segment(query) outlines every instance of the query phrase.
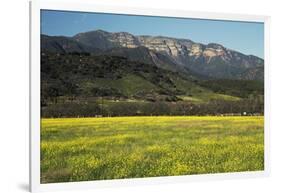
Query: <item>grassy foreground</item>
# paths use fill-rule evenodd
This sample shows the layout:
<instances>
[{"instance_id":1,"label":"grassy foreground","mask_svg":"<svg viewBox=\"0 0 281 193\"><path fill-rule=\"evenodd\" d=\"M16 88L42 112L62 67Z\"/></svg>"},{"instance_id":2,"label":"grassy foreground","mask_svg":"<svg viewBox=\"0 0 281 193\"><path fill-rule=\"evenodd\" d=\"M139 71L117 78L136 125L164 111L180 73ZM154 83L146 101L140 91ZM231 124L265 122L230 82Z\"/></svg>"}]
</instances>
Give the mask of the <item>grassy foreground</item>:
<instances>
[{"instance_id":1,"label":"grassy foreground","mask_svg":"<svg viewBox=\"0 0 281 193\"><path fill-rule=\"evenodd\" d=\"M125 117L103 118L76 118L42 119L41 134L41 183L63 182L126 178L197 174L227 172L263 170L264 166L264 152L263 117L214 117L210 116L200 117L180 117Z\"/></svg>"}]
</instances>

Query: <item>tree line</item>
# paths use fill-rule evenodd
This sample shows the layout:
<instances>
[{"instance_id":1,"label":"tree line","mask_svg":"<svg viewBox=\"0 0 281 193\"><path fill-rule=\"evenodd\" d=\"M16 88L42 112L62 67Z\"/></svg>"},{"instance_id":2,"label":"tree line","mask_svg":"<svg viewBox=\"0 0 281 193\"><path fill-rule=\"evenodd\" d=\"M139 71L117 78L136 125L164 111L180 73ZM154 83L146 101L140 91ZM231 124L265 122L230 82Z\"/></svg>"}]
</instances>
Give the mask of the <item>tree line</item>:
<instances>
[{"instance_id":1,"label":"tree line","mask_svg":"<svg viewBox=\"0 0 281 193\"><path fill-rule=\"evenodd\" d=\"M180 116L197 115L201 116L206 115L263 115L264 111L264 105L262 100L244 99L245 100L233 101L214 100L207 103L196 104L184 101L180 101L175 103L171 102L165 102L161 101L155 102L109 102L111 103L106 102L76 103L59 103L41 107L41 113L42 117L102 117L129 116Z\"/></svg>"}]
</instances>

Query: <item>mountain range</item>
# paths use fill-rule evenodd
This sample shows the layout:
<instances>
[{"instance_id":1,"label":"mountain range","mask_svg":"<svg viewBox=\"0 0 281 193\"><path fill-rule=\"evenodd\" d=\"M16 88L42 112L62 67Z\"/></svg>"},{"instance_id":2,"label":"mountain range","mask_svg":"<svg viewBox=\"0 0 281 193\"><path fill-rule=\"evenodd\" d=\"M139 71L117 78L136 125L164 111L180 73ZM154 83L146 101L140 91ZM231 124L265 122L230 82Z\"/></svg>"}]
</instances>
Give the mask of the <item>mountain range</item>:
<instances>
[{"instance_id":1,"label":"mountain range","mask_svg":"<svg viewBox=\"0 0 281 193\"><path fill-rule=\"evenodd\" d=\"M159 36L136 36L126 32L121 32L113 33L100 30L79 33L71 37L61 36L55 36L41 35L41 52L70 53L76 52L81 53L86 52L95 55L105 55L126 57L131 61L140 61L144 63L153 64L160 68L167 70L184 74L190 76L192 75L201 79L219 79L256 80L263 81L264 77L264 60L256 56L244 54L215 43L204 44L195 42L188 39L181 39Z\"/></svg>"}]
</instances>

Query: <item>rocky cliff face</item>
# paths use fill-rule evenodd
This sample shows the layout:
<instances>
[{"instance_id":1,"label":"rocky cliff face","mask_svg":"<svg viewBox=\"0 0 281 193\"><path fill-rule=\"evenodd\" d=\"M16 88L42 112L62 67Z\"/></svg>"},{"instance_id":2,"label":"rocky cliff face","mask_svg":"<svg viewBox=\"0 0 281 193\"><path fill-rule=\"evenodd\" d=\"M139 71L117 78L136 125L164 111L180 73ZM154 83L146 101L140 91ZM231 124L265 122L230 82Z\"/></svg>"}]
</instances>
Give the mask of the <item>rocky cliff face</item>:
<instances>
[{"instance_id":1,"label":"rocky cliff face","mask_svg":"<svg viewBox=\"0 0 281 193\"><path fill-rule=\"evenodd\" d=\"M171 69L185 70L187 69L199 74L213 78L246 79L257 79L262 80L263 68L264 63L263 59L250 55L246 55L230 49L226 48L222 45L211 43L206 45L186 39L180 39L158 36L135 36L129 33L125 32L112 33L100 30L83 33L80 33L72 37L62 41L60 36L60 42L56 41L57 37L48 37L48 42L41 44L43 50L53 51L57 49L59 51L64 50L65 52L75 50L79 52L86 51L93 52L97 49L106 52L115 53L118 55L125 55L126 57L133 58L136 54L138 59L145 58L161 67ZM138 48L145 48L147 51ZM137 54L138 50L142 51ZM133 52L133 56L129 55ZM144 56L140 56L143 54L147 54ZM131 49L135 51L127 50Z\"/></svg>"}]
</instances>

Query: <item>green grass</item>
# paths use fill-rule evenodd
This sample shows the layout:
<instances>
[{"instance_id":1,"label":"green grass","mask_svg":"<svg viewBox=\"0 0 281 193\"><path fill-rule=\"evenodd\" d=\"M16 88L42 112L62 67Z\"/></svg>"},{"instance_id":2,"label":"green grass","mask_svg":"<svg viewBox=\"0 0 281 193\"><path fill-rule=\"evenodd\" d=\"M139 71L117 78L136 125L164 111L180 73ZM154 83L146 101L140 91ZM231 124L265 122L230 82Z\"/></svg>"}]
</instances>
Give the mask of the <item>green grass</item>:
<instances>
[{"instance_id":1,"label":"green grass","mask_svg":"<svg viewBox=\"0 0 281 193\"><path fill-rule=\"evenodd\" d=\"M206 93L203 93L199 95L191 96L179 96L182 100L191 102L195 104L205 103L209 102L213 100L233 101L238 101L241 99L238 97L227 95L221 94L209 92Z\"/></svg>"},{"instance_id":2,"label":"green grass","mask_svg":"<svg viewBox=\"0 0 281 193\"><path fill-rule=\"evenodd\" d=\"M120 79L116 80L106 79L95 79L94 85L97 87L108 87L115 88L121 91L121 93L122 93L128 96L132 95L138 92L139 91L148 92L152 90L155 90L157 87L148 81L138 76L131 74L125 76Z\"/></svg>"},{"instance_id":3,"label":"green grass","mask_svg":"<svg viewBox=\"0 0 281 193\"><path fill-rule=\"evenodd\" d=\"M223 94L216 93L212 91L206 86L206 88L199 86L189 81L184 80L178 77L176 79L172 79L174 77L169 77L176 83L177 88L185 92L189 96L182 95L184 96L178 96L181 98L186 101L188 101L196 103L203 103L208 102L211 100L218 100L233 101L237 101L241 99L241 98L234 96Z\"/></svg>"},{"instance_id":4,"label":"green grass","mask_svg":"<svg viewBox=\"0 0 281 193\"><path fill-rule=\"evenodd\" d=\"M42 119L41 136L41 182L45 183L112 179L179 175L202 174L208 173L229 172L249 171L264 170L263 117L213 117L209 116L203 117L166 117L127 117L105 118L76 118Z\"/></svg>"}]
</instances>

